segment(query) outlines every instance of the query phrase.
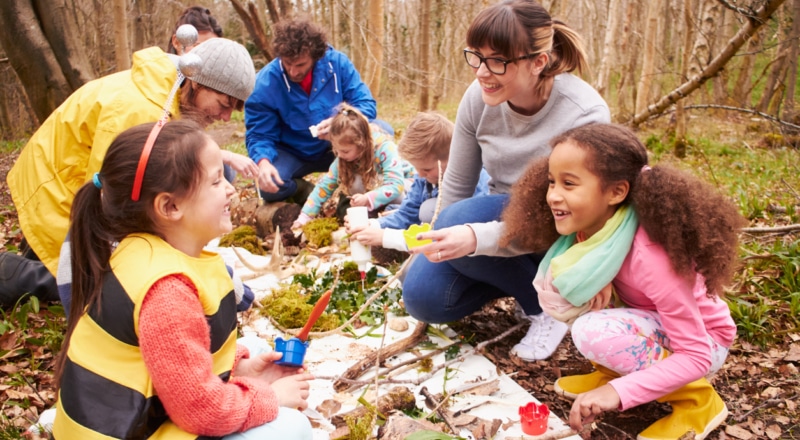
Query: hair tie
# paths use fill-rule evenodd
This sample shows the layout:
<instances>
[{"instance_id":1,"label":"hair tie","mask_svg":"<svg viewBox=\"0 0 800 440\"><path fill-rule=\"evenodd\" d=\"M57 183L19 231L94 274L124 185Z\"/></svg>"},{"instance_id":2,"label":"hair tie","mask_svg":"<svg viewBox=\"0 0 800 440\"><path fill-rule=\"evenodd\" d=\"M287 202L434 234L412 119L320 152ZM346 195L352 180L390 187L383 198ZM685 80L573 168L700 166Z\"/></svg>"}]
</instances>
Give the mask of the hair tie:
<instances>
[{"instance_id":1,"label":"hair tie","mask_svg":"<svg viewBox=\"0 0 800 440\"><path fill-rule=\"evenodd\" d=\"M95 187L99 189L102 189L102 181L101 183L99 172L95 172L92 177L92 181Z\"/></svg>"},{"instance_id":2,"label":"hair tie","mask_svg":"<svg viewBox=\"0 0 800 440\"><path fill-rule=\"evenodd\" d=\"M343 109L341 113L346 116L349 116L350 112L351 114L350 110L346 109Z\"/></svg>"},{"instance_id":3,"label":"hair tie","mask_svg":"<svg viewBox=\"0 0 800 440\"><path fill-rule=\"evenodd\" d=\"M643 173L652 169L649 165L645 164L641 169L640 172Z\"/></svg>"}]
</instances>

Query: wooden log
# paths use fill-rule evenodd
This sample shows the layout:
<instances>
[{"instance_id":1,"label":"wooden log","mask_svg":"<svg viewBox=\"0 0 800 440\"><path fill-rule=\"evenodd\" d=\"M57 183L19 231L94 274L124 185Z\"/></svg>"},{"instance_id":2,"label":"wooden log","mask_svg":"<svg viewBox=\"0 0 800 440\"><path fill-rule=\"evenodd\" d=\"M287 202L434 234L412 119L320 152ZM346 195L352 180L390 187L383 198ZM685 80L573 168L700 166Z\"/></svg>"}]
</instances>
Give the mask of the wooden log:
<instances>
[{"instance_id":1,"label":"wooden log","mask_svg":"<svg viewBox=\"0 0 800 440\"><path fill-rule=\"evenodd\" d=\"M375 365L379 354L381 359L386 359L416 345L423 340L426 334L427 323L422 322L418 322L414 332L408 337L385 347L369 355L346 370L340 377L349 380L354 380L363 375L365 371ZM349 389L352 385L337 378L333 385L335 390L339 392Z\"/></svg>"}]
</instances>

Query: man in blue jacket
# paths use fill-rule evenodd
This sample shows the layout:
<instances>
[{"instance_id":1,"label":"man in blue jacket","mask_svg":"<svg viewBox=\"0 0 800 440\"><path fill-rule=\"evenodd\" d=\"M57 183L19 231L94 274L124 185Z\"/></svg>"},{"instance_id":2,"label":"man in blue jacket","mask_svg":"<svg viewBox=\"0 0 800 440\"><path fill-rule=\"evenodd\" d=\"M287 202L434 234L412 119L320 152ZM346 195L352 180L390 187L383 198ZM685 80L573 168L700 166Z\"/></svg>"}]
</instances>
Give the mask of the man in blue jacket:
<instances>
[{"instance_id":1,"label":"man in blue jacket","mask_svg":"<svg viewBox=\"0 0 800 440\"><path fill-rule=\"evenodd\" d=\"M301 178L313 172L327 171L334 158L328 138L328 129L333 111L338 104L345 102L357 108L370 120L374 120L377 114L376 103L370 91L347 56L329 46L322 27L305 20L285 20L276 25L273 43L276 58L257 74L255 89L245 104L246 144L249 155L259 166L258 183L264 200L268 202L279 201L290 198L302 205L314 185Z\"/></svg>"}]
</instances>

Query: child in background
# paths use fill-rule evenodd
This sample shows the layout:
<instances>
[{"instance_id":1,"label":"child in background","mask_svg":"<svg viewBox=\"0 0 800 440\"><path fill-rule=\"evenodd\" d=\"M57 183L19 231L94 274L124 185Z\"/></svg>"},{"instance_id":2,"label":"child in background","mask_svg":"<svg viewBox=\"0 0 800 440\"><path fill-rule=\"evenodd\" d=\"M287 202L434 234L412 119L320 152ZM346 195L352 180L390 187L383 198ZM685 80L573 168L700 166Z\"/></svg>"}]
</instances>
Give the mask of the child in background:
<instances>
[{"instance_id":1,"label":"child in background","mask_svg":"<svg viewBox=\"0 0 800 440\"><path fill-rule=\"evenodd\" d=\"M399 203L403 197L404 187L404 173L402 163L397 154L396 146L389 136L376 126L372 126L358 110L348 104L341 104L330 125L330 139L333 151L336 156L327 173L319 181L305 203L299 216L292 227L299 228L319 214L323 205L341 185L343 196L348 197L349 206L367 206L372 216L391 203ZM348 204L340 202L336 215L343 218Z\"/></svg>"},{"instance_id":2,"label":"child in background","mask_svg":"<svg viewBox=\"0 0 800 440\"><path fill-rule=\"evenodd\" d=\"M510 202L503 215L507 227L503 241L539 251L551 246L540 266L544 287L577 307L593 301L590 310L576 318L571 330L576 348L597 367L591 374L559 378L555 385L556 392L575 399L569 415L570 426L577 431L605 411L624 410L654 400L671 403L673 412L640 432L638 439L676 439L693 430L697 439L703 439L727 418L727 407L705 377L721 369L737 331L726 303L719 298L734 269L737 252L737 229L744 223L735 206L712 188L690 174L662 165L651 168L647 165L647 150L631 131L621 126L595 123L567 131L552 140L553 150L548 159L533 164L512 191ZM609 293L599 293L610 283L623 307L605 309ZM541 304L546 313L550 307L539 290ZM530 234L531 225L543 225L538 234Z\"/></svg>"},{"instance_id":3,"label":"child in background","mask_svg":"<svg viewBox=\"0 0 800 440\"><path fill-rule=\"evenodd\" d=\"M236 190L224 179L221 149L194 122L178 121L153 124L138 125L120 134L110 146L101 168L76 194L71 217L73 292L68 327L57 371L59 391L53 435L61 440L95 438L187 439L202 436L235 439L275 438L312 439L310 422L298 409L306 408L311 375L301 370L274 365L281 353L252 354L236 342L237 322L233 283L220 256L203 248L212 239L231 230L230 201Z\"/></svg>"},{"instance_id":4,"label":"child in background","mask_svg":"<svg viewBox=\"0 0 800 440\"><path fill-rule=\"evenodd\" d=\"M436 200L439 192L439 172L444 173L447 166L454 124L443 115L436 112L419 112L408 126L398 146L399 155L416 169L417 175L398 209L385 216L370 220L370 226L351 228L346 221L347 233L354 239L365 245L376 246L404 251L408 249L402 232L412 225L431 222L435 211ZM488 174L483 169L475 191L475 196L488 194Z\"/></svg>"}]
</instances>

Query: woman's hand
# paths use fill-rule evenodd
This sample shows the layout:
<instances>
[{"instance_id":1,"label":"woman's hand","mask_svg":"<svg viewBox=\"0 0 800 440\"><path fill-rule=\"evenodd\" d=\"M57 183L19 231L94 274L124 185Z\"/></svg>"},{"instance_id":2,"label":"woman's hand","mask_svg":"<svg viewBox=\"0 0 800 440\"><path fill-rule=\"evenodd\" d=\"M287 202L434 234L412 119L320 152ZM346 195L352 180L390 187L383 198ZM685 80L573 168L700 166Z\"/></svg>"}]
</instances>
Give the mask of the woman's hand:
<instances>
[{"instance_id":1,"label":"woman's hand","mask_svg":"<svg viewBox=\"0 0 800 440\"><path fill-rule=\"evenodd\" d=\"M594 419L605 411L613 410L617 410L621 403L619 395L611 385L607 384L594 390L578 395L573 404L569 416L569 426L576 431L581 431L584 425L591 423Z\"/></svg>"},{"instance_id":2,"label":"woman's hand","mask_svg":"<svg viewBox=\"0 0 800 440\"><path fill-rule=\"evenodd\" d=\"M350 205L355 207L358 206L365 206L369 208L370 204L369 197L365 194L355 194L350 197Z\"/></svg>"},{"instance_id":3,"label":"woman's hand","mask_svg":"<svg viewBox=\"0 0 800 440\"><path fill-rule=\"evenodd\" d=\"M254 161L247 156L235 153L223 149L223 162L228 165L240 175L246 178L250 178L258 176L259 172L259 168Z\"/></svg>"},{"instance_id":4,"label":"woman's hand","mask_svg":"<svg viewBox=\"0 0 800 440\"><path fill-rule=\"evenodd\" d=\"M281 178L277 170L267 159L261 160L258 166L259 169L258 174L258 182L259 188L263 191L271 193L276 193L279 189L278 185L282 185L284 183Z\"/></svg>"},{"instance_id":5,"label":"woman's hand","mask_svg":"<svg viewBox=\"0 0 800 440\"><path fill-rule=\"evenodd\" d=\"M477 240L474 231L468 225L459 225L446 228L422 233L417 236L419 240L432 239L433 243L413 248L408 251L413 254L423 254L432 262L436 263L459 258L474 253L477 247Z\"/></svg>"},{"instance_id":6,"label":"woman's hand","mask_svg":"<svg viewBox=\"0 0 800 440\"><path fill-rule=\"evenodd\" d=\"M351 240L356 240L363 245L376 246L383 246L383 239L384 231L380 228L372 226L364 226L362 227L354 227L350 233Z\"/></svg>"}]
</instances>

